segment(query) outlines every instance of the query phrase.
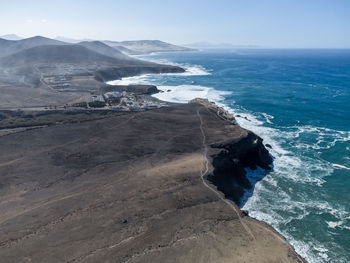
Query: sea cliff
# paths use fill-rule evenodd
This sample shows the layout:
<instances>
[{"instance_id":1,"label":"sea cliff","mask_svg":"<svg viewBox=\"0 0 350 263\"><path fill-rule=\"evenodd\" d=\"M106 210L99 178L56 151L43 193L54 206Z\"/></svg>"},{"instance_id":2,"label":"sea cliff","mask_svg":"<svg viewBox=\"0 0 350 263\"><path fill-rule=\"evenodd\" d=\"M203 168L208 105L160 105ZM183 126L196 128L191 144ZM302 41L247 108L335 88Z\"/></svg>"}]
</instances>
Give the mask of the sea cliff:
<instances>
[{"instance_id":1,"label":"sea cliff","mask_svg":"<svg viewBox=\"0 0 350 263\"><path fill-rule=\"evenodd\" d=\"M0 173L2 177L0 192L0 255L2 262L19 262L23 261L40 262L305 262L287 241L271 227L248 216L240 210L236 204L225 197L238 200L244 190L237 186L230 188L234 182L245 184L244 168L260 166L268 169L271 160L259 137L237 125L232 115L210 103L198 100L188 104L177 105L141 112L122 112L95 120L54 123L49 126L0 136Z\"/></svg>"}]
</instances>

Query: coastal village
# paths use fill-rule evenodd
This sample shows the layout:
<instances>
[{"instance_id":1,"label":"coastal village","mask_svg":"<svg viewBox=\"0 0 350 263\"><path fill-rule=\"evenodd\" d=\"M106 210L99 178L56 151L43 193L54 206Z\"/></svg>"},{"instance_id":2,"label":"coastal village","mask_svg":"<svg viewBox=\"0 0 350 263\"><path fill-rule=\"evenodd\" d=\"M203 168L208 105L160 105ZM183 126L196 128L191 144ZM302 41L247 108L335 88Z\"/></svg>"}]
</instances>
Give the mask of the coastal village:
<instances>
[{"instance_id":1,"label":"coastal village","mask_svg":"<svg viewBox=\"0 0 350 263\"><path fill-rule=\"evenodd\" d=\"M88 103L88 107L93 108L100 105L107 108L116 110L133 111L146 110L163 107L166 103L159 102L152 99L148 96L142 95L136 95L135 93L123 91L122 92L116 91L111 91L105 93L101 95L95 95L91 97L91 102Z\"/></svg>"},{"instance_id":2,"label":"coastal village","mask_svg":"<svg viewBox=\"0 0 350 263\"><path fill-rule=\"evenodd\" d=\"M72 104L71 106L74 107L93 109L105 109L123 111L139 111L148 110L152 109L159 108L166 105L166 103L157 100L148 95L142 94L135 94L134 92L120 91L109 91L104 93L96 95L91 95L88 101L81 102Z\"/></svg>"},{"instance_id":3,"label":"coastal village","mask_svg":"<svg viewBox=\"0 0 350 263\"><path fill-rule=\"evenodd\" d=\"M80 101L65 105L64 107L49 107L54 109L61 108L79 108L112 110L125 111L135 111L146 110L163 107L166 104L155 99L149 96L160 91L154 85L135 85L121 86L115 85L113 86L108 86L102 87L97 91L90 91L90 94L81 97ZM42 79L49 88L59 92L72 92L76 91L72 84L72 76L60 75L58 76L48 76Z\"/></svg>"}]
</instances>

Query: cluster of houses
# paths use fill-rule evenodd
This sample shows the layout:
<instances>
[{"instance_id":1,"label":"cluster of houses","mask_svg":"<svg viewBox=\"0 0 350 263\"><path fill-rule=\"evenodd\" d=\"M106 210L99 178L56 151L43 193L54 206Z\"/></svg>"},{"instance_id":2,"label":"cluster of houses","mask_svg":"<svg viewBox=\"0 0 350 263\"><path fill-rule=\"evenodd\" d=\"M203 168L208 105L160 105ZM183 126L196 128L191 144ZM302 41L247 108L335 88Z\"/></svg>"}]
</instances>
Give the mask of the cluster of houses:
<instances>
[{"instance_id":1,"label":"cluster of houses","mask_svg":"<svg viewBox=\"0 0 350 263\"><path fill-rule=\"evenodd\" d=\"M124 92L113 91L104 93L103 95L92 95L89 103L88 104L91 108L95 105L99 105L99 107L104 104L104 108L114 109L116 110L133 111L144 110L161 107L163 104L154 100L149 99L145 96L139 96L129 92L123 91Z\"/></svg>"}]
</instances>

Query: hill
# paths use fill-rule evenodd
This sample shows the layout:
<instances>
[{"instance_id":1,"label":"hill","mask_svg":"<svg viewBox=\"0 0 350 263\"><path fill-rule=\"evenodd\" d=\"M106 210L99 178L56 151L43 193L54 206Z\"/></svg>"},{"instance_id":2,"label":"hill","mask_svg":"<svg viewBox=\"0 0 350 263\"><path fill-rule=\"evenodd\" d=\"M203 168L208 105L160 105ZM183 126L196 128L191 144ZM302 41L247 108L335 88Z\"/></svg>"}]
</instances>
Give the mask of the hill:
<instances>
[{"instance_id":1,"label":"hill","mask_svg":"<svg viewBox=\"0 0 350 263\"><path fill-rule=\"evenodd\" d=\"M0 97L0 105L5 108L16 108L49 105L61 105L79 98L88 97L93 93L99 92L101 86L106 85L102 82L143 74L168 73L177 73L184 72L183 68L167 65L162 65L129 57L116 49L98 41L85 41L78 44L71 44L42 37L35 37L16 41L0 39L0 78L0 87L5 96Z\"/></svg>"},{"instance_id":2,"label":"hill","mask_svg":"<svg viewBox=\"0 0 350 263\"><path fill-rule=\"evenodd\" d=\"M6 35L0 36L0 38L8 40L19 40L23 39L23 38L17 35L13 34L8 34Z\"/></svg>"},{"instance_id":3,"label":"hill","mask_svg":"<svg viewBox=\"0 0 350 263\"><path fill-rule=\"evenodd\" d=\"M3 65L12 67L21 66L28 66L40 64L49 64L68 63L77 64L93 62L106 63L119 63L120 61L110 57L102 55L87 48L79 45L44 45L31 48L23 50L15 54L0 59L0 64Z\"/></svg>"},{"instance_id":4,"label":"hill","mask_svg":"<svg viewBox=\"0 0 350 263\"><path fill-rule=\"evenodd\" d=\"M1 39L0 37L0 57L4 57L21 51L27 49L39 46L46 45L64 45L67 43L39 36L18 40L11 40Z\"/></svg>"},{"instance_id":5,"label":"hill","mask_svg":"<svg viewBox=\"0 0 350 263\"><path fill-rule=\"evenodd\" d=\"M0 36L0 57L4 57L21 51L27 49L44 45L66 45L79 44L104 55L110 56L118 58L123 58L118 52L128 55L137 55L146 54L154 52L190 51L194 49L192 49L175 45L157 40L121 41L123 42L105 40L107 41L78 41L80 40L73 41L69 39L61 38L54 39L38 36L23 39L15 35L6 35L1 38ZM109 48L113 48L115 51ZM65 40L67 41L60 41Z\"/></svg>"},{"instance_id":6,"label":"hill","mask_svg":"<svg viewBox=\"0 0 350 263\"><path fill-rule=\"evenodd\" d=\"M189 48L175 45L158 40L139 40L137 41L125 41L121 42L121 45L127 48L138 51L148 53L155 52L159 52L180 51L189 51L194 50Z\"/></svg>"},{"instance_id":7,"label":"hill","mask_svg":"<svg viewBox=\"0 0 350 263\"><path fill-rule=\"evenodd\" d=\"M163 52L184 51L193 51L194 49L189 48L175 45L158 40L138 40L134 41L124 41L120 42L112 41L103 41L104 43L113 47L122 47L127 49L130 50L136 54L148 54L154 52Z\"/></svg>"},{"instance_id":8,"label":"hill","mask_svg":"<svg viewBox=\"0 0 350 263\"><path fill-rule=\"evenodd\" d=\"M94 51L81 45L68 44L62 45L49 45L39 46L23 50L15 54L10 55L6 57L0 58L0 67L4 70L0 71L0 79L2 74L8 75L6 79L21 79L30 77L36 79L40 76L55 75L84 75L89 74L97 75L100 80L105 81L119 78L125 76L136 75L146 73L179 72L184 72L181 68L172 66L162 65L129 57L101 43L92 42L94 43L82 43L99 51L100 53ZM106 56L107 53L114 56ZM31 79L30 84L34 83Z\"/></svg>"},{"instance_id":9,"label":"hill","mask_svg":"<svg viewBox=\"0 0 350 263\"><path fill-rule=\"evenodd\" d=\"M78 43L78 44L103 55L109 56L114 58L126 60L126 59L130 60L134 60L133 59L129 57L124 53L115 48L114 48L103 43L99 41L85 41Z\"/></svg>"},{"instance_id":10,"label":"hill","mask_svg":"<svg viewBox=\"0 0 350 263\"><path fill-rule=\"evenodd\" d=\"M1 91L7 95L0 97L0 105L8 107L38 106L49 105L60 105L84 96L90 96L90 93L99 92L100 87L105 85L104 82L130 76L153 73L174 73L185 72L182 68L174 66L162 65L129 57L101 43L92 42L94 43L83 43L90 48L79 45L70 44L58 45L46 45L29 48L8 56L0 58L0 83ZM98 50L100 53L93 51L92 49Z\"/></svg>"},{"instance_id":11,"label":"hill","mask_svg":"<svg viewBox=\"0 0 350 263\"><path fill-rule=\"evenodd\" d=\"M122 46L118 45L117 46L113 46L113 48L125 54L130 55L140 55L144 53L138 51L132 50Z\"/></svg>"}]
</instances>

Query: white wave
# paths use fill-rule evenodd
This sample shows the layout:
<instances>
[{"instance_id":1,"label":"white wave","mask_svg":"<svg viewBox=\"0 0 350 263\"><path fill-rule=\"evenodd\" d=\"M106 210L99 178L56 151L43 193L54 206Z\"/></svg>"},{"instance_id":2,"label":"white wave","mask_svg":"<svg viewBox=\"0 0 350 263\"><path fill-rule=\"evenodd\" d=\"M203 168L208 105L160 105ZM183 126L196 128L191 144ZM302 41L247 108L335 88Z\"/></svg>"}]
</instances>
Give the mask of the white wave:
<instances>
[{"instance_id":1,"label":"white wave","mask_svg":"<svg viewBox=\"0 0 350 263\"><path fill-rule=\"evenodd\" d=\"M298 241L294 239L291 236L287 235L285 236L288 240L292 240L290 242L298 253L305 258L306 258L309 263L316 263L325 262L329 262L329 255L328 257L329 250L323 246L323 245L318 242L308 242ZM311 256L312 254L316 254L318 256Z\"/></svg>"},{"instance_id":2,"label":"white wave","mask_svg":"<svg viewBox=\"0 0 350 263\"><path fill-rule=\"evenodd\" d=\"M178 65L186 70L184 74L183 72L182 75L187 76L201 76L210 75L211 73L203 67L198 65L188 65L184 64L186 65Z\"/></svg>"},{"instance_id":3,"label":"white wave","mask_svg":"<svg viewBox=\"0 0 350 263\"><path fill-rule=\"evenodd\" d=\"M270 144L273 148L268 150L275 157L274 162L274 170L255 185L255 189L252 193L247 192L244 198L249 198L243 207L253 217L266 222L273 226L285 236L294 246L298 252L310 262L315 262L326 261L328 257L328 250L320 244L315 247L314 240L307 243L297 240L287 232L279 230L279 225L287 224L293 220L300 220L309 215L311 209L315 204L298 201L293 199L289 193L279 187L278 181L282 180L314 185L320 187L325 182L323 177L328 176L333 172L332 166L328 163L320 159L316 159L305 156L299 156L290 151L286 150L282 145L306 131L302 131L302 129L290 129L286 131L280 130L265 126L265 121L273 119L273 116L264 114L253 114L241 109L232 109L222 103L224 93L211 88L199 86L187 85L174 86L176 87L166 86L159 87L166 92L155 95L161 100L184 103L196 97L206 98L223 107L230 112L241 117L236 117L237 122L243 127L253 131L265 140L264 142ZM260 180L262 171L249 171L248 176L253 181ZM340 214L339 210L334 209L335 214ZM265 198L271 196L271 200ZM313 128L312 130L317 131L318 129ZM276 198L280 201L276 203ZM262 121L261 116L265 118Z\"/></svg>"},{"instance_id":4,"label":"white wave","mask_svg":"<svg viewBox=\"0 0 350 263\"><path fill-rule=\"evenodd\" d=\"M329 228L334 229L341 229L341 230L343 229L350 230L350 226L346 226L344 221L342 220L338 221L326 221L327 224Z\"/></svg>"},{"instance_id":5,"label":"white wave","mask_svg":"<svg viewBox=\"0 0 350 263\"><path fill-rule=\"evenodd\" d=\"M137 76L127 77L125 77L121 79L114 80L106 82L108 85L127 85L144 84L148 84L153 85L158 84L154 82L156 82L164 76L186 76L184 77L191 76L198 76L209 75L210 73L204 68L198 65L189 65L185 66L181 66L186 70L184 73L171 73L149 74L145 74Z\"/></svg>"},{"instance_id":6,"label":"white wave","mask_svg":"<svg viewBox=\"0 0 350 263\"><path fill-rule=\"evenodd\" d=\"M282 127L295 133L295 137L300 139L296 141L297 143L296 148L310 150L308 149L318 150L323 149L321 150L329 149L333 147L338 143L350 141L350 131L340 131L322 127L317 127L308 125L306 126L302 126ZM314 143L310 143L310 140L314 140ZM305 138L307 141L307 143L304 142Z\"/></svg>"},{"instance_id":7,"label":"white wave","mask_svg":"<svg viewBox=\"0 0 350 263\"><path fill-rule=\"evenodd\" d=\"M157 87L164 92L153 95L161 100L180 103L185 103L196 97L207 98L235 115L237 123L241 126L252 131L264 139L264 143L270 144L273 148L268 150L275 157L273 171L268 174L260 181L263 171L248 171L248 176L252 183L256 183L254 193L246 193L245 198L249 198L243 207L253 217L259 220L264 221L271 225L284 236L295 247L296 251L311 263L328 262L331 252L311 236L308 241L296 240L294 236L286 230L281 231L280 226L287 224L294 220L299 221L310 214L313 209L318 214L328 213L335 217L337 221L330 221L326 222L345 222L349 216L344 207L333 207L326 201L305 201L305 196L302 195L298 197L296 193L290 194L297 189L281 187L295 181L300 185L309 185L320 188L325 181L323 178L332 174L334 168L345 168L336 164L332 164L321 159L305 155L305 151L321 149L328 149L338 142L345 142L350 140L350 131L338 131L326 128L310 126L297 126L273 128L267 127L266 123L273 124L274 116L264 113L252 113L244 109L233 106L229 107L222 103L225 95L229 93L216 90L210 87L194 85L161 86ZM154 84L152 76L139 76L137 77L123 79L121 83ZM206 73L196 66L182 75L193 76ZM340 227L350 230L348 226L343 223ZM314 139L314 143L309 143L310 136ZM170 63L166 60L161 63ZM346 150L350 150L349 145Z\"/></svg>"},{"instance_id":8,"label":"white wave","mask_svg":"<svg viewBox=\"0 0 350 263\"><path fill-rule=\"evenodd\" d=\"M350 170L350 168L343 165L333 163L332 165L333 167L343 169Z\"/></svg>"},{"instance_id":9,"label":"white wave","mask_svg":"<svg viewBox=\"0 0 350 263\"><path fill-rule=\"evenodd\" d=\"M326 221L326 222L330 228L334 228L333 229L342 225L343 223L343 221L334 222L332 221Z\"/></svg>"},{"instance_id":10,"label":"white wave","mask_svg":"<svg viewBox=\"0 0 350 263\"><path fill-rule=\"evenodd\" d=\"M249 168L247 168L245 169L246 173L246 177L253 187L250 189L246 190L243 196L240 200L240 207L244 204L245 204L248 199L249 198L253 195L254 189L255 184L262 179L263 179L264 176L266 176L266 171L260 167L256 167L258 168L254 170L252 170Z\"/></svg>"},{"instance_id":11,"label":"white wave","mask_svg":"<svg viewBox=\"0 0 350 263\"><path fill-rule=\"evenodd\" d=\"M186 103L191 100L195 98L207 98L213 101L220 101L224 99L223 95L229 94L229 92L225 92L216 90L210 87L201 86L197 85L181 85L177 86L158 86L158 90L164 91L161 93L157 93L152 96L161 100L170 102L181 103Z\"/></svg>"},{"instance_id":12,"label":"white wave","mask_svg":"<svg viewBox=\"0 0 350 263\"><path fill-rule=\"evenodd\" d=\"M171 65L181 67L185 69L185 72L183 73L164 73L164 75L187 76L201 76L210 75L211 73L201 65L196 65L185 63L177 63L164 59L157 59L150 57L143 57L148 61L156 63L163 64Z\"/></svg>"},{"instance_id":13,"label":"white wave","mask_svg":"<svg viewBox=\"0 0 350 263\"><path fill-rule=\"evenodd\" d=\"M273 118L275 117L266 113L262 113L262 114L264 117L267 123L272 124L272 121L271 120L275 119Z\"/></svg>"},{"instance_id":14,"label":"white wave","mask_svg":"<svg viewBox=\"0 0 350 263\"><path fill-rule=\"evenodd\" d=\"M105 82L109 85L126 85L147 84L151 84L151 83L148 78L152 74L145 74L143 75L130 77L126 77L124 78L111 81Z\"/></svg>"}]
</instances>

